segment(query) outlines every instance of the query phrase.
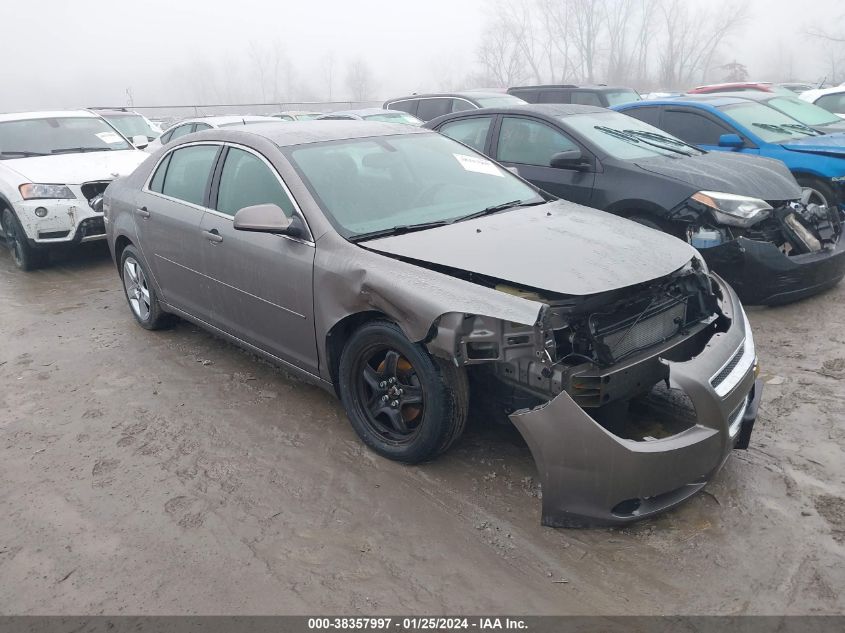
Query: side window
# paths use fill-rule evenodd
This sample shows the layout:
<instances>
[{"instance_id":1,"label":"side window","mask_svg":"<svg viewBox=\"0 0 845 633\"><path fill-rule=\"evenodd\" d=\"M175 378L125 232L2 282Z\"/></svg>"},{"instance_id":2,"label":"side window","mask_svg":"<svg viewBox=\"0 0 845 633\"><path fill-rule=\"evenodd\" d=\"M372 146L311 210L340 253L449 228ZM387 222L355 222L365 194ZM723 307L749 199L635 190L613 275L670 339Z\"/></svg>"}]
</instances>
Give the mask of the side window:
<instances>
[{"instance_id":1,"label":"side window","mask_svg":"<svg viewBox=\"0 0 845 633\"><path fill-rule=\"evenodd\" d=\"M571 103L576 104L595 106L603 106L601 99L597 93L589 91L576 91L571 93Z\"/></svg>"},{"instance_id":2,"label":"side window","mask_svg":"<svg viewBox=\"0 0 845 633\"><path fill-rule=\"evenodd\" d=\"M456 112L468 110L477 109L472 104L462 99L453 99L452 101L451 112Z\"/></svg>"},{"instance_id":3,"label":"side window","mask_svg":"<svg viewBox=\"0 0 845 633\"><path fill-rule=\"evenodd\" d=\"M167 144L171 139L175 131L175 127L174 129L167 132L163 134L160 138L162 145Z\"/></svg>"},{"instance_id":4,"label":"side window","mask_svg":"<svg viewBox=\"0 0 845 633\"><path fill-rule=\"evenodd\" d=\"M552 90L540 92L538 103L570 103L570 94L568 91L558 90Z\"/></svg>"},{"instance_id":5,"label":"side window","mask_svg":"<svg viewBox=\"0 0 845 633\"><path fill-rule=\"evenodd\" d=\"M197 205L204 206L205 193L219 148L215 145L196 145L178 149L172 152L170 158L162 193L169 196Z\"/></svg>"},{"instance_id":6,"label":"side window","mask_svg":"<svg viewBox=\"0 0 845 633\"><path fill-rule=\"evenodd\" d=\"M539 103L539 91L535 90L518 90L511 93L512 95L522 99L528 103Z\"/></svg>"},{"instance_id":7,"label":"side window","mask_svg":"<svg viewBox=\"0 0 845 633\"><path fill-rule=\"evenodd\" d=\"M212 126L208 124L201 122L197 122L194 127L194 131L199 131L207 129L211 129Z\"/></svg>"},{"instance_id":8,"label":"side window","mask_svg":"<svg viewBox=\"0 0 845 633\"><path fill-rule=\"evenodd\" d=\"M418 110L416 116L424 121L429 121L435 118L450 112L452 105L452 100L447 98L431 98L420 100Z\"/></svg>"},{"instance_id":9,"label":"side window","mask_svg":"<svg viewBox=\"0 0 845 633\"><path fill-rule=\"evenodd\" d=\"M403 111L413 115L416 115L419 103L419 99L411 99L409 100L404 100L391 103L388 104L387 109L394 110Z\"/></svg>"},{"instance_id":10,"label":"side window","mask_svg":"<svg viewBox=\"0 0 845 633\"><path fill-rule=\"evenodd\" d=\"M731 129L722 126L700 114L693 112L678 110L666 110L663 115L661 127L667 132L687 142L698 145L718 145L721 134L733 133Z\"/></svg>"},{"instance_id":11,"label":"side window","mask_svg":"<svg viewBox=\"0 0 845 633\"><path fill-rule=\"evenodd\" d=\"M485 144L492 120L492 116L485 116L458 120L446 123L439 128L439 132L451 138L461 142L483 153L485 148Z\"/></svg>"},{"instance_id":12,"label":"side window","mask_svg":"<svg viewBox=\"0 0 845 633\"><path fill-rule=\"evenodd\" d=\"M163 192L163 186L168 165L170 161L172 154L168 154L160 163L155 174L150 182L149 189L154 192L161 193Z\"/></svg>"},{"instance_id":13,"label":"side window","mask_svg":"<svg viewBox=\"0 0 845 633\"><path fill-rule=\"evenodd\" d=\"M276 174L258 157L248 152L234 148L229 148L220 179L216 209L220 212L232 216L242 208L255 205L272 203L278 205L289 218L294 214L293 204L283 188Z\"/></svg>"},{"instance_id":14,"label":"side window","mask_svg":"<svg viewBox=\"0 0 845 633\"><path fill-rule=\"evenodd\" d=\"M841 114L845 113L845 93L838 93L836 94L831 94L820 97L814 104L834 113Z\"/></svg>"},{"instance_id":15,"label":"side window","mask_svg":"<svg viewBox=\"0 0 845 633\"><path fill-rule=\"evenodd\" d=\"M560 152L579 148L574 142L560 132L543 123L521 118L503 117L498 145L498 159L503 162L541 166L549 166L553 155Z\"/></svg>"},{"instance_id":16,"label":"side window","mask_svg":"<svg viewBox=\"0 0 845 633\"><path fill-rule=\"evenodd\" d=\"M660 108L658 107L636 107L624 111L623 114L631 117L659 128Z\"/></svg>"},{"instance_id":17,"label":"side window","mask_svg":"<svg viewBox=\"0 0 845 633\"><path fill-rule=\"evenodd\" d=\"M191 132L193 127L193 123L188 123L177 127L173 130L170 137L167 142L174 140Z\"/></svg>"}]
</instances>

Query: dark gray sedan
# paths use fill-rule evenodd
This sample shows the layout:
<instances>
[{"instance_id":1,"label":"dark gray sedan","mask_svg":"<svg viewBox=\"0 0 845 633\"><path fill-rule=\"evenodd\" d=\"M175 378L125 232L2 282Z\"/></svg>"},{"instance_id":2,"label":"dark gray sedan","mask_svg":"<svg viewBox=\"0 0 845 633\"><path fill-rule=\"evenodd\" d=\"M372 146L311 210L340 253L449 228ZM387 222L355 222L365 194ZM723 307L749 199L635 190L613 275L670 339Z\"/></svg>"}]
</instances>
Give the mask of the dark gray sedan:
<instances>
[{"instance_id":1,"label":"dark gray sedan","mask_svg":"<svg viewBox=\"0 0 845 633\"><path fill-rule=\"evenodd\" d=\"M733 448L746 447L762 391L755 380L756 356L749 324L735 294L683 241L612 215L548 197L481 154L434 132L393 123L320 121L200 132L161 149L131 175L107 188L104 208L109 241L134 319L147 330L163 327L174 314L183 317L337 394L361 440L384 457L411 463L435 458L461 436L471 401L492 417L505 411L525 438L536 461L543 488L543 522L549 525L619 524L651 515L686 500L715 476Z\"/></svg>"}]
</instances>

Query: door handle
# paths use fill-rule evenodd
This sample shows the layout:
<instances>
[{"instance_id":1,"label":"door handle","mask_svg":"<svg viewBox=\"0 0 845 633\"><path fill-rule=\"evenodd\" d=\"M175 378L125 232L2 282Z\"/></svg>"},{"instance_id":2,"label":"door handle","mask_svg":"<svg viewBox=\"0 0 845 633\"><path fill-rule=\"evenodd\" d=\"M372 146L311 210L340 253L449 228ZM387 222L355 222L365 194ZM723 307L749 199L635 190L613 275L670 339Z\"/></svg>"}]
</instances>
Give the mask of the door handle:
<instances>
[{"instance_id":1,"label":"door handle","mask_svg":"<svg viewBox=\"0 0 845 633\"><path fill-rule=\"evenodd\" d=\"M215 228L210 231L202 231L202 233L206 238L208 240L213 243L221 243L223 240L223 238Z\"/></svg>"},{"instance_id":2,"label":"door handle","mask_svg":"<svg viewBox=\"0 0 845 633\"><path fill-rule=\"evenodd\" d=\"M149 211L148 211L146 207L143 207L136 209L136 213L140 216L145 219L148 219L151 215Z\"/></svg>"}]
</instances>

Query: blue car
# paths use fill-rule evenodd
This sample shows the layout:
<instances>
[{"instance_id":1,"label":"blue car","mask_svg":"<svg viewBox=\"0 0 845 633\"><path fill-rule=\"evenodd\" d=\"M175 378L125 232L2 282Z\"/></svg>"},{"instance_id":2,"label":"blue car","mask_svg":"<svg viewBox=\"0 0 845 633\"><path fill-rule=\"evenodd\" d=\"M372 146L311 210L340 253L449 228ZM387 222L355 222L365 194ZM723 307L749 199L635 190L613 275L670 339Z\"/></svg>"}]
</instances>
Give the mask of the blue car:
<instances>
[{"instance_id":1,"label":"blue car","mask_svg":"<svg viewBox=\"0 0 845 633\"><path fill-rule=\"evenodd\" d=\"M714 95L710 96L685 97L632 103L615 106L614 109L650 124L702 149L734 152L757 155L780 160L787 166L801 186L809 191L809 202L845 210L845 133L825 134L813 129L782 112L759 102L736 97Z\"/></svg>"}]
</instances>

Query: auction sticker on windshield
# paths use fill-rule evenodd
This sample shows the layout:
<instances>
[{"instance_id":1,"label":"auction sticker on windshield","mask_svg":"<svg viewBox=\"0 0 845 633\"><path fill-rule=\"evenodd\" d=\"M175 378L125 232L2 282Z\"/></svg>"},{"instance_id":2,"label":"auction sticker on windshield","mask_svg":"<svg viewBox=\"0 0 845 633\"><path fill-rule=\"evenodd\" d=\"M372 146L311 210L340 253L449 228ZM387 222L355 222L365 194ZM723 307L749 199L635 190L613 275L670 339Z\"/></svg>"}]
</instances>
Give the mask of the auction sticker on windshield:
<instances>
[{"instance_id":1,"label":"auction sticker on windshield","mask_svg":"<svg viewBox=\"0 0 845 633\"><path fill-rule=\"evenodd\" d=\"M107 144L118 144L123 142L120 136L113 132L102 132L95 135L102 141Z\"/></svg>"},{"instance_id":2,"label":"auction sticker on windshield","mask_svg":"<svg viewBox=\"0 0 845 633\"><path fill-rule=\"evenodd\" d=\"M480 157L460 154L452 154L465 170L473 172L504 177L503 173L495 164L488 160Z\"/></svg>"}]
</instances>

